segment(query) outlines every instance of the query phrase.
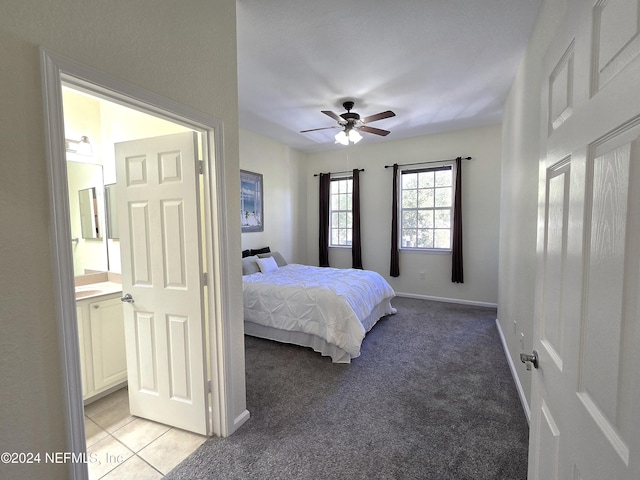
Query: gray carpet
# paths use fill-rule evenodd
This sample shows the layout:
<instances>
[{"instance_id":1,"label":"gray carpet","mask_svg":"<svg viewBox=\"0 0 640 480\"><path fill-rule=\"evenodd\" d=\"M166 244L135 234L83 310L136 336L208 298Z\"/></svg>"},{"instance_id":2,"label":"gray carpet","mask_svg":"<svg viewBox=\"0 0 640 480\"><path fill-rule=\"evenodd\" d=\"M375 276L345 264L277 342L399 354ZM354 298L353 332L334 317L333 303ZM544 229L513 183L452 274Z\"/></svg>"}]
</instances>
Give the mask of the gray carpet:
<instances>
[{"instance_id":1,"label":"gray carpet","mask_svg":"<svg viewBox=\"0 0 640 480\"><path fill-rule=\"evenodd\" d=\"M234 435L225 439L211 438L164 478L173 479L434 479L440 480L527 479L528 427L501 345L495 323L496 309L396 297L392 303L399 312L381 320L364 339L360 356L348 365L335 364L309 349L246 337L247 406L252 416Z\"/></svg>"}]
</instances>

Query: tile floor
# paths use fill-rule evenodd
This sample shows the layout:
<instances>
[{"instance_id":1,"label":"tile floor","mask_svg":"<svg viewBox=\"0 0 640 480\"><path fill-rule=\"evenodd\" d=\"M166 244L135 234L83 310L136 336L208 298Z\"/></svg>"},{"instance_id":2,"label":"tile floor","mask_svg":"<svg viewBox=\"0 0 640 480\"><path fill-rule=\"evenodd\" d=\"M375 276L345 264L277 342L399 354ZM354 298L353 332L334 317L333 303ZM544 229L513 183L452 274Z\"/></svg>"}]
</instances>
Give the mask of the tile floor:
<instances>
[{"instance_id":1,"label":"tile floor","mask_svg":"<svg viewBox=\"0 0 640 480\"><path fill-rule=\"evenodd\" d=\"M202 436L133 416L129 412L128 393L126 389L121 389L86 406L85 413L86 440L88 458L97 460L89 463L89 478L93 480L134 479L138 480L153 479L160 479L203 443L207 437Z\"/></svg>"}]
</instances>

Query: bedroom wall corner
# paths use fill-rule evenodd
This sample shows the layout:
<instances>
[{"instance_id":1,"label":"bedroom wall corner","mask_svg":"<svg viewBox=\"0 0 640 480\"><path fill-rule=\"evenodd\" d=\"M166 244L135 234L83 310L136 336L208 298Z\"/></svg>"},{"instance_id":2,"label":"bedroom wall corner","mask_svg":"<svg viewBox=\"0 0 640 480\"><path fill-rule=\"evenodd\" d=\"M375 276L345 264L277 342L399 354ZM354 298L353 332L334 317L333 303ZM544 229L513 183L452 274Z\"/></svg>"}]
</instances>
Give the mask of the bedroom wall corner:
<instances>
[{"instance_id":1,"label":"bedroom wall corner","mask_svg":"<svg viewBox=\"0 0 640 480\"><path fill-rule=\"evenodd\" d=\"M502 179L500 195L500 227L498 313L498 322L504 336L504 340L526 399L530 406L531 377L519 359L521 334L524 334L524 351L530 353L532 349L535 297L537 219L538 207L538 166L540 151L540 129L541 121L540 98L542 58L549 42L553 38L566 11L566 0L545 0L541 7L536 24L503 109L502 142Z\"/></svg>"}]
</instances>

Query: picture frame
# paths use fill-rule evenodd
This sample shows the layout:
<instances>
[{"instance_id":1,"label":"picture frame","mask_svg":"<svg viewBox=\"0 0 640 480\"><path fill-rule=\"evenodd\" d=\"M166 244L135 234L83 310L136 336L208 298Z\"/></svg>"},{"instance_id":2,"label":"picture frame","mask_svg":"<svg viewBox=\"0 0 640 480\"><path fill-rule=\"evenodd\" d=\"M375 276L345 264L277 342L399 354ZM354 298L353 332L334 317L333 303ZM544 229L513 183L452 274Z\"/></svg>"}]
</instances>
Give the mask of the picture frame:
<instances>
[{"instance_id":1,"label":"picture frame","mask_svg":"<svg viewBox=\"0 0 640 480\"><path fill-rule=\"evenodd\" d=\"M253 232L260 232L264 231L263 185L263 174L242 170L240 170L241 204L241 229L242 233Z\"/></svg>"}]
</instances>

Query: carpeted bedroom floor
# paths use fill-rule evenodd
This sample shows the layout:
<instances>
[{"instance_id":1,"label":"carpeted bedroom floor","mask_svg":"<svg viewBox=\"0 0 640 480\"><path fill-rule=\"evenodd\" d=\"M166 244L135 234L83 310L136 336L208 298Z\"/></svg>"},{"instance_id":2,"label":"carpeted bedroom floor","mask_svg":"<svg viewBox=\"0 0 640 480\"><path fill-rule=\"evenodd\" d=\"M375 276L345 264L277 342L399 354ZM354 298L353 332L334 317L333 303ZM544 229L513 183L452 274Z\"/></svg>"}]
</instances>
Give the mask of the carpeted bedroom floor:
<instances>
[{"instance_id":1,"label":"carpeted bedroom floor","mask_svg":"<svg viewBox=\"0 0 640 480\"><path fill-rule=\"evenodd\" d=\"M211 438L164 478L171 479L396 479L473 480L492 479L525 480L527 475L528 427L495 325L496 309L396 297L392 303L399 312L381 320L364 339L360 356L347 365L336 364L309 349L246 337L246 369L247 405L252 417L230 438Z\"/></svg>"}]
</instances>

